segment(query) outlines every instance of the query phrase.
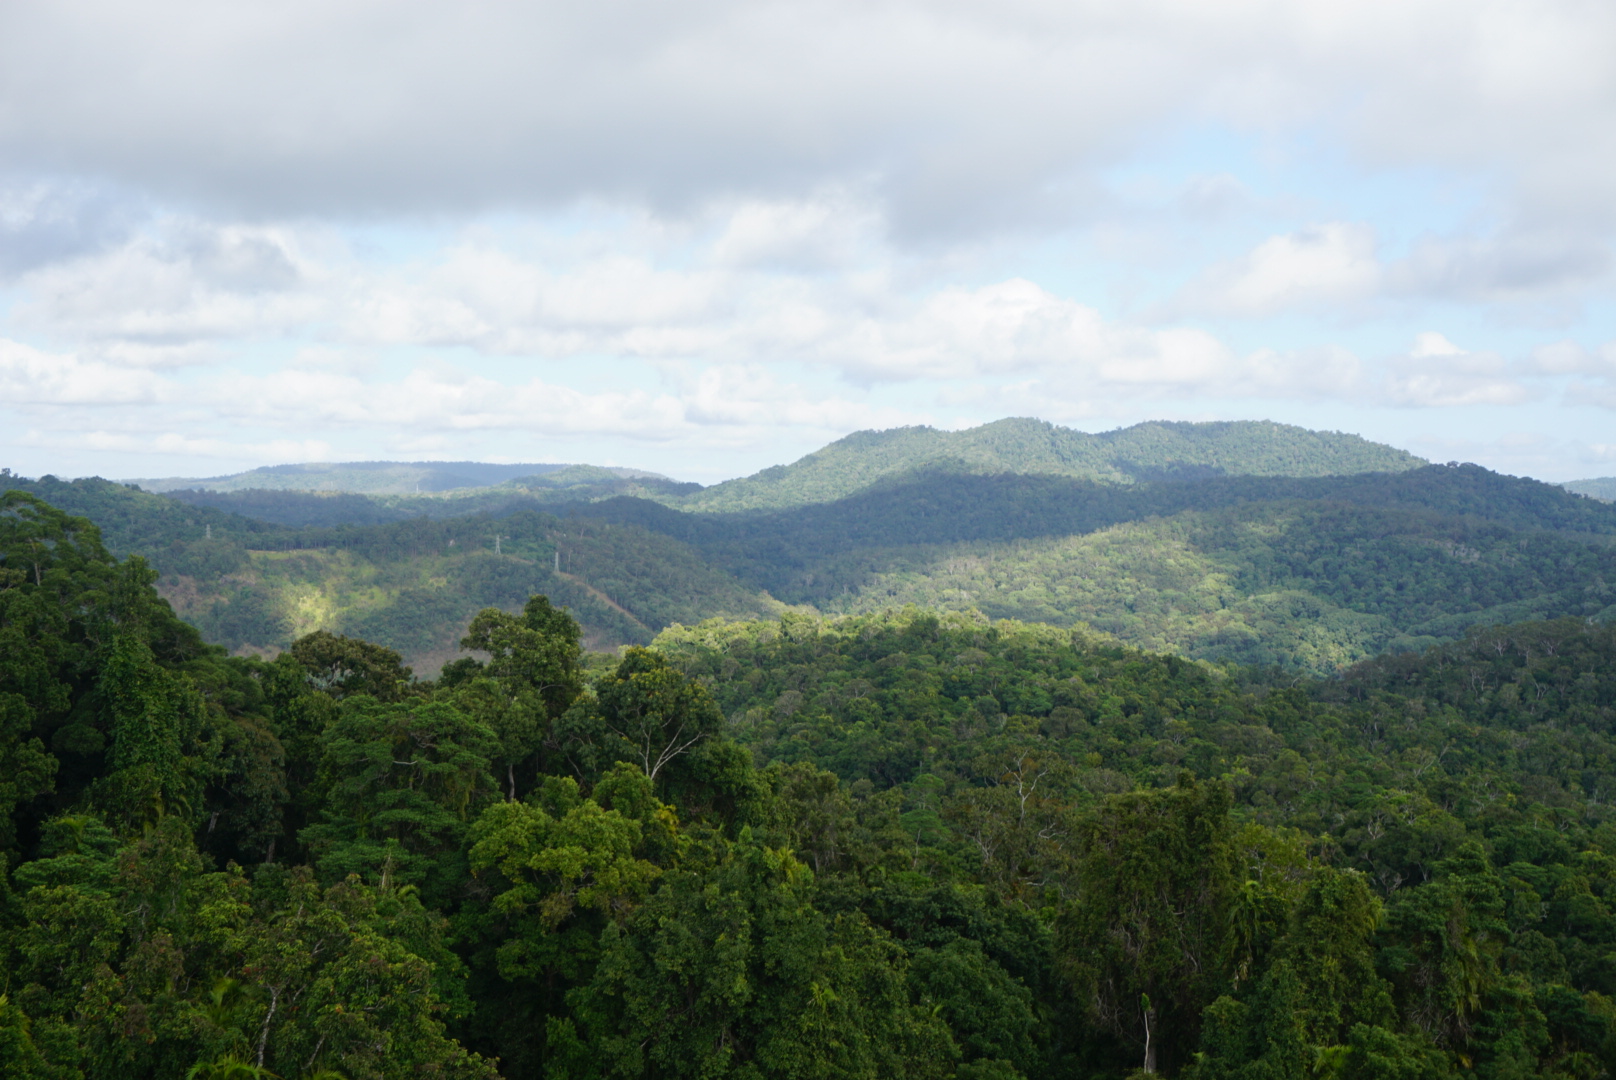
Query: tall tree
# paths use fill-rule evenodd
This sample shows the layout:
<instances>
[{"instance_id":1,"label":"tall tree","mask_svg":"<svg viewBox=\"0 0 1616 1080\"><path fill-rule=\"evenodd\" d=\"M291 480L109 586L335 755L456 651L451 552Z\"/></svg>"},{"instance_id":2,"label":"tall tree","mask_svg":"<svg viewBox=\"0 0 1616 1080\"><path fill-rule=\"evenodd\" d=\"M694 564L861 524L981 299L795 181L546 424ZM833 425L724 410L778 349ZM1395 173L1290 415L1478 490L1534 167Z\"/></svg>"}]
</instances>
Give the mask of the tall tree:
<instances>
[{"instance_id":1,"label":"tall tree","mask_svg":"<svg viewBox=\"0 0 1616 1080\"><path fill-rule=\"evenodd\" d=\"M1061 942L1066 963L1098 1026L1137 1048L1145 1072L1171 1071L1183 1063L1197 1044L1201 1012L1220 990L1229 908L1235 885L1227 787L1217 782L1198 783L1185 773L1175 788L1110 796L1079 826L1079 892L1062 913Z\"/></svg>"},{"instance_id":2,"label":"tall tree","mask_svg":"<svg viewBox=\"0 0 1616 1080\"><path fill-rule=\"evenodd\" d=\"M489 654L486 663L470 657L447 666L441 684L457 690L461 706L492 729L500 745L493 764L504 776L507 797L513 799L524 793L545 765L543 750L556 747L555 722L570 709L583 691L579 626L567 611L553 607L546 596L531 596L519 617L493 608L483 610L472 621L461 647Z\"/></svg>"}]
</instances>

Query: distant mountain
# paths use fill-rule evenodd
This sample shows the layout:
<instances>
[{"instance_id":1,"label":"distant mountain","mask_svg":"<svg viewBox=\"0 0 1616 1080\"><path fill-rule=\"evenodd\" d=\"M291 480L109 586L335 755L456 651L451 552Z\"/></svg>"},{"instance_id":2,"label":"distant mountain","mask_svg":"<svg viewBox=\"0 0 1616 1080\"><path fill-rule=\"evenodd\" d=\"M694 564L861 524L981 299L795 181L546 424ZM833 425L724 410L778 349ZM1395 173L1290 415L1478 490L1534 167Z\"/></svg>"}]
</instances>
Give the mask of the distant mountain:
<instances>
[{"instance_id":1,"label":"distant mountain","mask_svg":"<svg viewBox=\"0 0 1616 1080\"><path fill-rule=\"evenodd\" d=\"M658 474L628 468L607 468L550 463L504 464L465 461L453 462L368 462L289 464L263 467L236 474L206 478L156 478L128 480L145 490L160 493L187 490L226 492L253 490L390 495L440 492L487 487L507 482L579 470L626 479L641 478L667 480Z\"/></svg>"},{"instance_id":2,"label":"distant mountain","mask_svg":"<svg viewBox=\"0 0 1616 1080\"><path fill-rule=\"evenodd\" d=\"M499 516L522 511L624 496L670 501L701 490L700 484L678 482L644 471L571 464L539 475L527 475L490 486L466 487L444 491L398 494L266 489L222 490L181 489L165 492L166 497L194 506L205 506L260 521L295 527L382 524L416 518L449 518L480 514Z\"/></svg>"},{"instance_id":3,"label":"distant mountain","mask_svg":"<svg viewBox=\"0 0 1616 1080\"><path fill-rule=\"evenodd\" d=\"M1571 492L1606 501L1616 501L1616 477L1602 477L1571 481L1560 485Z\"/></svg>"},{"instance_id":4,"label":"distant mountain","mask_svg":"<svg viewBox=\"0 0 1616 1080\"><path fill-rule=\"evenodd\" d=\"M949 432L923 426L853 433L793 463L713 486L676 501L679 508L709 512L783 508L843 499L884 479L924 469L969 474L1036 474L1078 477L1117 485L1153 480L1245 476L1311 477L1407 471L1428 464L1410 453L1351 434L1317 431L1265 421L1213 422L1150 422L1095 435L1027 418L1010 418L963 431Z\"/></svg>"}]
</instances>

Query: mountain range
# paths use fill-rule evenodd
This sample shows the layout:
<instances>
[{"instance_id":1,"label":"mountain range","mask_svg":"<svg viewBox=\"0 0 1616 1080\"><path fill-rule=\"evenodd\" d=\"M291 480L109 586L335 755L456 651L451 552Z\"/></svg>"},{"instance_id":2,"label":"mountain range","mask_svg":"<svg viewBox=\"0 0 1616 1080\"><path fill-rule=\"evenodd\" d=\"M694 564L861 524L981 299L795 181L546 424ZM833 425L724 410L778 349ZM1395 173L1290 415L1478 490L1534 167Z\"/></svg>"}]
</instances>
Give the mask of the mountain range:
<instances>
[{"instance_id":1,"label":"mountain range","mask_svg":"<svg viewBox=\"0 0 1616 1080\"><path fill-rule=\"evenodd\" d=\"M573 608L595 649L648 641L667 626L800 610L848 614L907 604L1103 630L1130 644L1201 658L1326 672L1387 650L1418 649L1490 623L1574 615L1601 621L1616 618L1616 507L1557 486L1464 465L1431 465L1403 451L1351 435L1265 423L1151 423L1094 435L1020 418L958 432L918 428L855 433L793 463L706 488L639 471L585 466L367 463L260 470L158 494L159 483L0 479L97 521L115 552L145 554L162 575L160 587L179 613L230 650L271 651L316 628L358 635L398 649L427 673L457 654L458 631L481 606L514 607L537 591ZM455 478L486 483L426 492ZM426 476L421 495L397 486ZM247 486L269 477L282 487Z\"/></svg>"}]
</instances>

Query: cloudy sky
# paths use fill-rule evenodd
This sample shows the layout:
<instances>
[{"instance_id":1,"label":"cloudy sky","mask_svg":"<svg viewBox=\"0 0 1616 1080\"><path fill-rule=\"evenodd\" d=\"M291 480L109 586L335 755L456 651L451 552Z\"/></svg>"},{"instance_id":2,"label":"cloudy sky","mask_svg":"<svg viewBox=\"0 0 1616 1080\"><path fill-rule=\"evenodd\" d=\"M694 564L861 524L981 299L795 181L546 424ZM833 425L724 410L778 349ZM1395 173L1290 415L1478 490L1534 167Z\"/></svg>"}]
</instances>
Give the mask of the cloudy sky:
<instances>
[{"instance_id":1,"label":"cloudy sky","mask_svg":"<svg viewBox=\"0 0 1616 1080\"><path fill-rule=\"evenodd\" d=\"M1352 0L1343 3L1249 0L607 0L555 3L264 0L14 0L0 6L0 464L27 475L204 476L290 460L470 459L630 464L707 482L788 460L854 429L920 423L957 427L1020 414L1096 431L1146 419L1268 419L1361 433L1429 456L1553 479L1616 474L1616 5L1588 0Z\"/></svg>"}]
</instances>

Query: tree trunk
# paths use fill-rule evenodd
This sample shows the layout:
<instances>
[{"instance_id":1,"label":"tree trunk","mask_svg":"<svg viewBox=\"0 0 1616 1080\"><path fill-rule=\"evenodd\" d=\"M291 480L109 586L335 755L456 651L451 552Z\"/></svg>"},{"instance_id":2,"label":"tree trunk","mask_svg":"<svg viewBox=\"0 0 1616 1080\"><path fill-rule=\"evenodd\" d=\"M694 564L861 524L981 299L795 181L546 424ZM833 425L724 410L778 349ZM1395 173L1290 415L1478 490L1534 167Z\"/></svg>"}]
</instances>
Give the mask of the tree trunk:
<instances>
[{"instance_id":1,"label":"tree trunk","mask_svg":"<svg viewBox=\"0 0 1616 1080\"><path fill-rule=\"evenodd\" d=\"M1152 1037L1152 1027L1155 1016L1155 1009L1147 1007L1144 1011L1145 1037L1145 1049L1143 1067L1144 1072L1154 1074L1157 1070L1157 1062L1156 1047Z\"/></svg>"}]
</instances>

